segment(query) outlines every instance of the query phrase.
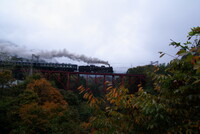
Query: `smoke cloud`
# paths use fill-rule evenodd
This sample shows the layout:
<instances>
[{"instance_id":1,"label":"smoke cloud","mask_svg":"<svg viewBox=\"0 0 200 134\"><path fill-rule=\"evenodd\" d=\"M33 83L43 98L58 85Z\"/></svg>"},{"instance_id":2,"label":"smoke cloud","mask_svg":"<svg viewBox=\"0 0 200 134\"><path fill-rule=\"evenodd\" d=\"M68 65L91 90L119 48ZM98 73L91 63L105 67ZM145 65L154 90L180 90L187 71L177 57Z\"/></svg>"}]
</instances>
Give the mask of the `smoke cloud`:
<instances>
[{"instance_id":1,"label":"smoke cloud","mask_svg":"<svg viewBox=\"0 0 200 134\"><path fill-rule=\"evenodd\" d=\"M25 49L27 48L23 47L20 47L17 45L13 43L8 41L0 40L0 52L1 56L0 54L1 58L0 56L1 59L5 57L2 56L15 56L27 58L31 58L30 49L29 51Z\"/></svg>"},{"instance_id":2,"label":"smoke cloud","mask_svg":"<svg viewBox=\"0 0 200 134\"><path fill-rule=\"evenodd\" d=\"M81 61L90 64L103 64L108 65L110 64L106 61L101 60L97 58L88 57L84 55L80 55L74 54L69 52L65 49L58 51L55 50L51 51L41 51L37 52L30 50L25 49L27 48L21 47L11 42L7 41L0 40L0 50L1 56L0 58L2 58L2 55L3 53L10 56L15 56L22 57L30 59L32 55L33 54L37 55L41 58L46 59L50 59L54 58L65 57L75 61Z\"/></svg>"},{"instance_id":3,"label":"smoke cloud","mask_svg":"<svg viewBox=\"0 0 200 134\"><path fill-rule=\"evenodd\" d=\"M97 58L88 57L84 55L79 55L68 52L66 49L62 49L64 50L56 51L57 50L49 51L43 51L39 53L36 54L43 58L47 59L51 59L55 57L66 57L72 60L76 61L80 61L90 64L103 64L108 65L110 64L106 61L101 60Z\"/></svg>"}]
</instances>

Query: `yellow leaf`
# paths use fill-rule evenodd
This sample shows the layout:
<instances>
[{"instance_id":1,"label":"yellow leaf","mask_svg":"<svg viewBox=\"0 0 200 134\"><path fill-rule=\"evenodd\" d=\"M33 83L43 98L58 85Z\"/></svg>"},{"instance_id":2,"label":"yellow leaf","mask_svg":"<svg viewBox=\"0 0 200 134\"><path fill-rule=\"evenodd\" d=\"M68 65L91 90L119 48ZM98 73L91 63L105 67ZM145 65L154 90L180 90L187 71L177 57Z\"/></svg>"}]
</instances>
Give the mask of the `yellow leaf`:
<instances>
[{"instance_id":1,"label":"yellow leaf","mask_svg":"<svg viewBox=\"0 0 200 134\"><path fill-rule=\"evenodd\" d=\"M113 88L112 86L108 86L110 87L106 88L106 90L109 90Z\"/></svg>"},{"instance_id":2,"label":"yellow leaf","mask_svg":"<svg viewBox=\"0 0 200 134\"><path fill-rule=\"evenodd\" d=\"M110 103L114 103L116 101L114 99L110 101Z\"/></svg>"},{"instance_id":3,"label":"yellow leaf","mask_svg":"<svg viewBox=\"0 0 200 134\"><path fill-rule=\"evenodd\" d=\"M114 95L114 97L117 97L118 95L117 91Z\"/></svg>"},{"instance_id":4,"label":"yellow leaf","mask_svg":"<svg viewBox=\"0 0 200 134\"><path fill-rule=\"evenodd\" d=\"M140 92L144 91L143 90L143 88L141 87L137 90Z\"/></svg>"},{"instance_id":5,"label":"yellow leaf","mask_svg":"<svg viewBox=\"0 0 200 134\"><path fill-rule=\"evenodd\" d=\"M83 97L83 98L87 99L89 94L87 93L85 93Z\"/></svg>"},{"instance_id":6,"label":"yellow leaf","mask_svg":"<svg viewBox=\"0 0 200 134\"><path fill-rule=\"evenodd\" d=\"M107 110L111 108L109 107L104 108Z\"/></svg>"},{"instance_id":7,"label":"yellow leaf","mask_svg":"<svg viewBox=\"0 0 200 134\"><path fill-rule=\"evenodd\" d=\"M95 104L96 101L95 98L92 98L91 103L94 104Z\"/></svg>"},{"instance_id":8,"label":"yellow leaf","mask_svg":"<svg viewBox=\"0 0 200 134\"><path fill-rule=\"evenodd\" d=\"M94 94L90 94L88 98L90 101L92 99L93 95Z\"/></svg>"}]
</instances>

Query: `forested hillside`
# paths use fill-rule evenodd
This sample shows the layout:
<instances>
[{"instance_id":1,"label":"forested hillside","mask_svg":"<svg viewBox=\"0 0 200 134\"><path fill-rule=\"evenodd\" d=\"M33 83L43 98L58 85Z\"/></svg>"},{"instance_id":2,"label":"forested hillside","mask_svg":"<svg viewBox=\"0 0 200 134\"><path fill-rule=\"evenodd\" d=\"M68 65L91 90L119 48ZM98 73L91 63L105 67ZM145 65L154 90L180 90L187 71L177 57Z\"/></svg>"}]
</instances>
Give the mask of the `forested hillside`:
<instances>
[{"instance_id":1,"label":"forested hillside","mask_svg":"<svg viewBox=\"0 0 200 134\"><path fill-rule=\"evenodd\" d=\"M200 131L200 76L200 27L195 27L189 32L188 39L185 43L181 43L173 41L169 44L179 49L175 59L166 65L162 65L154 66L150 65L141 67L131 68L126 72L130 74L145 74L145 79L141 81L136 81L132 86L126 83L124 87L113 87L111 83L107 82L108 87L104 95L94 95L91 89L87 89L83 85L72 91L68 91L61 89L52 81L48 81L40 74L35 74L26 78L25 80L19 83L13 83L15 80L12 75L12 69L1 69L0 74L0 133L5 134L51 134L84 133L131 133L181 133L198 134ZM161 52L160 58L167 53Z\"/></svg>"}]
</instances>

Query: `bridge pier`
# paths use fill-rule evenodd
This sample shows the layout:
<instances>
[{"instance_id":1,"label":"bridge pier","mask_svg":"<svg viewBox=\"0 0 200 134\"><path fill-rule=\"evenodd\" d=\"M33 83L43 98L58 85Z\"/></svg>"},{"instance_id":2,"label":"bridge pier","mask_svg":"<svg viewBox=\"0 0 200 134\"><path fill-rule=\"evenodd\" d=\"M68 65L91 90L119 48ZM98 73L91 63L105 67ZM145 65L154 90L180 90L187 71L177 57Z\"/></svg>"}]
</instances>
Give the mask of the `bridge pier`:
<instances>
[{"instance_id":1,"label":"bridge pier","mask_svg":"<svg viewBox=\"0 0 200 134\"><path fill-rule=\"evenodd\" d=\"M41 70L36 70L32 73L37 72L41 72L45 77L50 78L54 77L58 82L62 85L63 89L68 90L72 90L70 86L74 84L70 83L73 81L76 85L80 84L80 75L85 76L85 88L88 88L90 82L92 82L93 80L96 85L99 84L103 86L103 91L106 92L106 81L110 81L114 87L117 84L121 85L121 86L125 84L125 78L129 78L128 79L127 81L129 85L131 85L133 84L135 79L138 79L141 83L142 79L146 76L142 75L134 75L128 74L110 73L98 73L80 72L73 72L59 71ZM64 78L65 76L65 80ZM92 81L89 81L90 80Z\"/></svg>"}]
</instances>

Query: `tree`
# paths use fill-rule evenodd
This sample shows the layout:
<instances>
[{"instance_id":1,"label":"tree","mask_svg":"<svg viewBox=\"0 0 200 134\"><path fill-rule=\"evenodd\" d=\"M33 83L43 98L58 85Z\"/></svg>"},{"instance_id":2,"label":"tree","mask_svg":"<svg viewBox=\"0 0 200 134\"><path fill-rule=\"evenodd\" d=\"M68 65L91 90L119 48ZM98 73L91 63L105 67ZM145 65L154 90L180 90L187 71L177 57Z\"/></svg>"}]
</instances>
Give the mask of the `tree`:
<instances>
[{"instance_id":1,"label":"tree","mask_svg":"<svg viewBox=\"0 0 200 134\"><path fill-rule=\"evenodd\" d=\"M67 103L68 102L64 101L63 97L57 89L51 86L51 85L48 81L43 78L42 79L36 80L35 80L31 83L27 85L27 89L30 90L34 91L39 97L40 101L39 100L39 104L44 104L42 103L49 101L47 102L52 102L60 104L64 106L65 105L67 105Z\"/></svg>"},{"instance_id":2,"label":"tree","mask_svg":"<svg viewBox=\"0 0 200 134\"><path fill-rule=\"evenodd\" d=\"M90 110L85 102L81 102L78 97L78 96L73 93L69 91L63 91L63 96L59 91L59 90L52 86L52 84L45 79L40 76L42 75L33 75L25 80L24 82L18 85L5 88L10 91L0 97L0 133L27 133L32 134L39 133L37 134L50 133L60 134L67 133L87 133L87 131L81 127L82 122L87 121L91 113ZM20 91L16 91L19 87Z\"/></svg>"},{"instance_id":3,"label":"tree","mask_svg":"<svg viewBox=\"0 0 200 134\"><path fill-rule=\"evenodd\" d=\"M19 103L19 107L18 112L20 119L17 124L19 126L12 130L12 133L33 133L31 134L38 133L51 133L53 130L52 125L56 125L53 123L55 119L62 117L64 113L68 110L68 106L66 101L65 101L63 97L57 89L55 88L46 80L44 78L36 77L36 79L29 80L29 84L27 84L26 89L23 93L19 95L18 99Z\"/></svg>"},{"instance_id":4,"label":"tree","mask_svg":"<svg viewBox=\"0 0 200 134\"><path fill-rule=\"evenodd\" d=\"M171 61L167 67L164 73L156 73L159 71L159 67L155 67L155 74L152 70L151 76L154 82L154 88L153 88L156 93L146 92L140 83L138 86L139 88L135 94L129 94L129 92L126 88L122 87L118 88L108 87L107 92L105 97L101 98L97 98L93 95L91 91L82 87L79 87L79 91L84 94L83 97L88 100L89 105L95 108L93 115L87 123L85 123L85 127L90 129L91 132L104 133L198 133L200 130L200 103L200 56L200 26L192 29L188 36L188 41L183 44L172 41L171 45L181 48L177 53L177 58ZM161 57L166 54L160 51ZM194 37L193 43L189 42Z\"/></svg>"},{"instance_id":5,"label":"tree","mask_svg":"<svg viewBox=\"0 0 200 134\"><path fill-rule=\"evenodd\" d=\"M3 70L5 71L0 71L0 84L2 89L4 89L6 87L10 87L11 83L15 80L14 79L12 76L12 72L8 70Z\"/></svg>"}]
</instances>

